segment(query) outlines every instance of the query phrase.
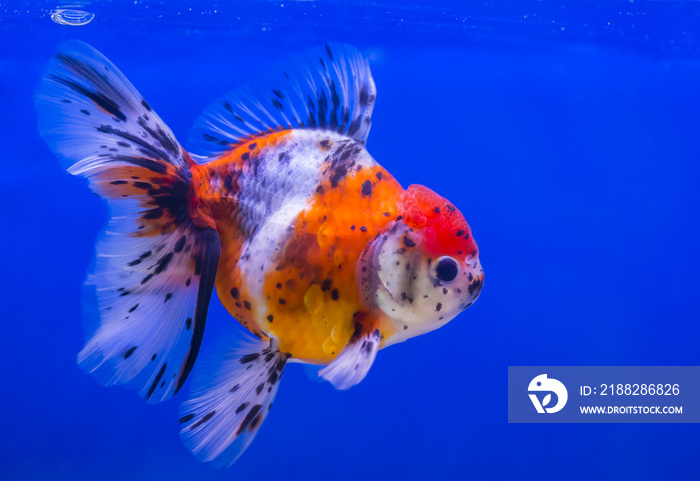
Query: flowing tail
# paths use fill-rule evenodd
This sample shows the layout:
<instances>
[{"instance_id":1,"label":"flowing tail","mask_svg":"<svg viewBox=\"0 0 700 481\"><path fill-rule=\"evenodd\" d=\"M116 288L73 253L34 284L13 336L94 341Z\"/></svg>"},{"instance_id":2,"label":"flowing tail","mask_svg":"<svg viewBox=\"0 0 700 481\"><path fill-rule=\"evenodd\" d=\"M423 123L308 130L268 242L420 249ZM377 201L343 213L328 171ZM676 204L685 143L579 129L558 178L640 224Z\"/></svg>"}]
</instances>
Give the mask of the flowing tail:
<instances>
[{"instance_id":1,"label":"flowing tail","mask_svg":"<svg viewBox=\"0 0 700 481\"><path fill-rule=\"evenodd\" d=\"M98 317L86 322L86 345L77 357L79 365L105 385L123 384L136 388L148 402L158 402L169 398L179 391L188 376L198 355L217 269L220 246L215 230L195 226L188 215L192 161L151 107L111 62L84 42L71 41L60 45L44 74L36 96L40 132L67 172L88 179L92 189L109 203L112 218L98 239L94 272L88 276L87 287L97 301Z\"/></svg>"}]
</instances>

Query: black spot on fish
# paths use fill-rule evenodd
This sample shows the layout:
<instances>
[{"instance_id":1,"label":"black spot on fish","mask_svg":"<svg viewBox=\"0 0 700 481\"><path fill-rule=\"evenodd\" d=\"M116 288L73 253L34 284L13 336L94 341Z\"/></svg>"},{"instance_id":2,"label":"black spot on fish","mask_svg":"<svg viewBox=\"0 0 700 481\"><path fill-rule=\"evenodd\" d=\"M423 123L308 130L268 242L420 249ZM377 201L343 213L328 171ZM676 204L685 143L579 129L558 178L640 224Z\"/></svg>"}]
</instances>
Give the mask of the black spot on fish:
<instances>
[{"instance_id":1,"label":"black spot on fish","mask_svg":"<svg viewBox=\"0 0 700 481\"><path fill-rule=\"evenodd\" d=\"M274 318L272 314L268 315L267 318L268 322L272 323Z\"/></svg>"},{"instance_id":2,"label":"black spot on fish","mask_svg":"<svg viewBox=\"0 0 700 481\"><path fill-rule=\"evenodd\" d=\"M155 270L154 269L154 274L157 275L165 271L167 268L173 257L173 253L171 252L164 256L157 262Z\"/></svg>"},{"instance_id":3,"label":"black spot on fish","mask_svg":"<svg viewBox=\"0 0 700 481\"><path fill-rule=\"evenodd\" d=\"M368 104L369 98L366 85L363 85L361 90L359 94L359 101L361 106L365 106Z\"/></svg>"},{"instance_id":4,"label":"black spot on fish","mask_svg":"<svg viewBox=\"0 0 700 481\"><path fill-rule=\"evenodd\" d=\"M235 392L239 389L240 385L238 384L234 385L229 391L230 392Z\"/></svg>"},{"instance_id":5,"label":"black spot on fish","mask_svg":"<svg viewBox=\"0 0 700 481\"><path fill-rule=\"evenodd\" d=\"M246 161L248 160L250 155L248 154L250 153L246 152L241 155L241 159L244 161Z\"/></svg>"},{"instance_id":6,"label":"black spot on fish","mask_svg":"<svg viewBox=\"0 0 700 481\"><path fill-rule=\"evenodd\" d=\"M339 293L338 289L333 289L331 292L331 299L334 300L338 300L339 298Z\"/></svg>"},{"instance_id":7,"label":"black spot on fish","mask_svg":"<svg viewBox=\"0 0 700 481\"><path fill-rule=\"evenodd\" d=\"M246 310L251 310L251 306L250 302L246 300L247 301L243 301L243 305Z\"/></svg>"},{"instance_id":8,"label":"black spot on fish","mask_svg":"<svg viewBox=\"0 0 700 481\"><path fill-rule=\"evenodd\" d=\"M442 308L442 304L441 303L437 303L436 308L435 310L439 312Z\"/></svg>"},{"instance_id":9,"label":"black spot on fish","mask_svg":"<svg viewBox=\"0 0 700 481\"><path fill-rule=\"evenodd\" d=\"M257 144L258 143L252 142L254 143L249 144L249 147L248 145L249 150L254 150L256 148Z\"/></svg>"},{"instance_id":10,"label":"black spot on fish","mask_svg":"<svg viewBox=\"0 0 700 481\"><path fill-rule=\"evenodd\" d=\"M462 230L458 230L456 234L457 237L461 237L464 233L464 231Z\"/></svg>"},{"instance_id":11,"label":"black spot on fish","mask_svg":"<svg viewBox=\"0 0 700 481\"><path fill-rule=\"evenodd\" d=\"M130 308L128 312L131 313L133 312L138 308L139 304L135 304L134 306Z\"/></svg>"},{"instance_id":12,"label":"black spot on fish","mask_svg":"<svg viewBox=\"0 0 700 481\"><path fill-rule=\"evenodd\" d=\"M182 251L186 243L186 236L184 235L182 236L181 236L177 242L174 247L174 253L178 253Z\"/></svg>"},{"instance_id":13,"label":"black spot on fish","mask_svg":"<svg viewBox=\"0 0 700 481\"><path fill-rule=\"evenodd\" d=\"M186 321L186 330L189 330L191 328L192 322L192 318L187 318Z\"/></svg>"},{"instance_id":14,"label":"black spot on fish","mask_svg":"<svg viewBox=\"0 0 700 481\"><path fill-rule=\"evenodd\" d=\"M415 242L410 239L407 235L404 235L403 240L404 245L409 248L415 247L416 246Z\"/></svg>"},{"instance_id":15,"label":"black spot on fish","mask_svg":"<svg viewBox=\"0 0 700 481\"><path fill-rule=\"evenodd\" d=\"M285 299L279 298L278 300L279 304L284 305L286 304L286 300Z\"/></svg>"},{"instance_id":16,"label":"black spot on fish","mask_svg":"<svg viewBox=\"0 0 700 481\"><path fill-rule=\"evenodd\" d=\"M222 146L226 146L230 143L226 140L220 139L216 137L209 134L203 133L202 136L203 139L209 142L215 143Z\"/></svg>"},{"instance_id":17,"label":"black spot on fish","mask_svg":"<svg viewBox=\"0 0 700 481\"><path fill-rule=\"evenodd\" d=\"M333 173L330 177L331 187L336 188L339 182L339 181L347 175L348 171L347 167L345 165L341 165L334 169Z\"/></svg>"},{"instance_id":18,"label":"black spot on fish","mask_svg":"<svg viewBox=\"0 0 700 481\"><path fill-rule=\"evenodd\" d=\"M251 353L245 355L241 357L240 361L241 365L255 360L261 355L258 353Z\"/></svg>"},{"instance_id":19,"label":"black spot on fish","mask_svg":"<svg viewBox=\"0 0 700 481\"><path fill-rule=\"evenodd\" d=\"M469 283L468 290L469 294L472 294L477 291L481 290L483 283L484 282L480 279L475 279L470 285Z\"/></svg>"},{"instance_id":20,"label":"black spot on fish","mask_svg":"<svg viewBox=\"0 0 700 481\"><path fill-rule=\"evenodd\" d=\"M234 178L233 176L229 174L224 179L224 187L227 192L229 192L233 190L233 182Z\"/></svg>"},{"instance_id":21,"label":"black spot on fish","mask_svg":"<svg viewBox=\"0 0 700 481\"><path fill-rule=\"evenodd\" d=\"M332 281L331 279L326 279L322 282L321 287L323 292L328 291L331 289Z\"/></svg>"},{"instance_id":22,"label":"black spot on fish","mask_svg":"<svg viewBox=\"0 0 700 481\"><path fill-rule=\"evenodd\" d=\"M130 348L123 354L123 358L125 359L128 359L134 352L137 348L137 346L134 346Z\"/></svg>"},{"instance_id":23,"label":"black spot on fish","mask_svg":"<svg viewBox=\"0 0 700 481\"><path fill-rule=\"evenodd\" d=\"M361 194L366 197L371 196L372 192L372 184L370 180L366 180L362 185Z\"/></svg>"},{"instance_id":24,"label":"black spot on fish","mask_svg":"<svg viewBox=\"0 0 700 481\"><path fill-rule=\"evenodd\" d=\"M236 415L246 409L246 407L250 404L247 402L245 402L238 406L238 407L235 411Z\"/></svg>"},{"instance_id":25,"label":"black spot on fish","mask_svg":"<svg viewBox=\"0 0 700 481\"><path fill-rule=\"evenodd\" d=\"M238 299L239 297L239 290L235 287L230 290L230 293L233 299Z\"/></svg>"},{"instance_id":26,"label":"black spot on fish","mask_svg":"<svg viewBox=\"0 0 700 481\"><path fill-rule=\"evenodd\" d=\"M186 287L189 287L191 283L191 278L188 278L185 283Z\"/></svg>"},{"instance_id":27,"label":"black spot on fish","mask_svg":"<svg viewBox=\"0 0 700 481\"><path fill-rule=\"evenodd\" d=\"M440 209L439 207L435 207L434 210L435 213L440 213Z\"/></svg>"},{"instance_id":28,"label":"black spot on fish","mask_svg":"<svg viewBox=\"0 0 700 481\"><path fill-rule=\"evenodd\" d=\"M168 363L164 363L158 373L154 381L150 387L145 397L146 400L150 399L150 398L161 380L165 371Z\"/></svg>"},{"instance_id":29,"label":"black spot on fish","mask_svg":"<svg viewBox=\"0 0 700 481\"><path fill-rule=\"evenodd\" d=\"M195 415L192 413L182 417L178 420L180 424L186 423L187 422L193 419Z\"/></svg>"},{"instance_id":30,"label":"black spot on fish","mask_svg":"<svg viewBox=\"0 0 700 481\"><path fill-rule=\"evenodd\" d=\"M257 415L261 409L262 405L258 404L251 408L239 427L235 435L238 436L246 430L251 422Z\"/></svg>"},{"instance_id":31,"label":"black spot on fish","mask_svg":"<svg viewBox=\"0 0 700 481\"><path fill-rule=\"evenodd\" d=\"M252 430L256 428L256 427L260 422L262 418L263 417L259 414L251 421L249 426L249 430ZM271 391L271 387L269 387L268 390L269 393Z\"/></svg>"},{"instance_id":32,"label":"black spot on fish","mask_svg":"<svg viewBox=\"0 0 700 481\"><path fill-rule=\"evenodd\" d=\"M256 388L256 394L260 394L260 393L264 387L265 383L260 383Z\"/></svg>"},{"instance_id":33,"label":"black spot on fish","mask_svg":"<svg viewBox=\"0 0 700 481\"><path fill-rule=\"evenodd\" d=\"M216 412L217 411L211 411L211 412L207 414L201 419L190 427L190 431L200 426L206 422L213 417Z\"/></svg>"},{"instance_id":34,"label":"black spot on fish","mask_svg":"<svg viewBox=\"0 0 700 481\"><path fill-rule=\"evenodd\" d=\"M150 105L149 105L145 99L142 99L141 103L146 110L150 112L152 111L152 109Z\"/></svg>"},{"instance_id":35,"label":"black spot on fish","mask_svg":"<svg viewBox=\"0 0 700 481\"><path fill-rule=\"evenodd\" d=\"M157 209L152 209L148 211L145 215L142 216L143 219L148 220L160 218L163 214L164 212L162 208L155 208Z\"/></svg>"},{"instance_id":36,"label":"black spot on fish","mask_svg":"<svg viewBox=\"0 0 700 481\"><path fill-rule=\"evenodd\" d=\"M96 105L117 119L122 121L126 121L126 117L116 103L101 93L90 91L79 84L67 78L56 75L51 75L52 79L57 82L70 88L77 93L86 97L92 101ZM56 58L60 61L79 71L84 70L80 61L71 57L61 54L57 54Z\"/></svg>"},{"instance_id":37,"label":"black spot on fish","mask_svg":"<svg viewBox=\"0 0 700 481\"><path fill-rule=\"evenodd\" d=\"M171 293L167 293L165 297L164 303L171 299L173 296L173 294Z\"/></svg>"},{"instance_id":38,"label":"black spot on fish","mask_svg":"<svg viewBox=\"0 0 700 481\"><path fill-rule=\"evenodd\" d=\"M364 233L368 232L367 231L367 227L366 226L362 226L361 228L360 226L360 231Z\"/></svg>"}]
</instances>

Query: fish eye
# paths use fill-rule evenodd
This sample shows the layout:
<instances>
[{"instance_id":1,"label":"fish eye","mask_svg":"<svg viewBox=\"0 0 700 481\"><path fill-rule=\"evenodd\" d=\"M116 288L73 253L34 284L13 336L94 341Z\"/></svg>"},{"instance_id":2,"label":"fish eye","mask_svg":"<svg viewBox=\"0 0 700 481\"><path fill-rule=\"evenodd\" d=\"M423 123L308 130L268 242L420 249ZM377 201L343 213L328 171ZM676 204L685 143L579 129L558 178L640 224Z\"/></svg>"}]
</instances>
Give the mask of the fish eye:
<instances>
[{"instance_id":1,"label":"fish eye","mask_svg":"<svg viewBox=\"0 0 700 481\"><path fill-rule=\"evenodd\" d=\"M440 281L447 282L453 281L459 273L459 266L456 260L450 257L445 256L439 259L436 266L435 270L436 276Z\"/></svg>"}]
</instances>

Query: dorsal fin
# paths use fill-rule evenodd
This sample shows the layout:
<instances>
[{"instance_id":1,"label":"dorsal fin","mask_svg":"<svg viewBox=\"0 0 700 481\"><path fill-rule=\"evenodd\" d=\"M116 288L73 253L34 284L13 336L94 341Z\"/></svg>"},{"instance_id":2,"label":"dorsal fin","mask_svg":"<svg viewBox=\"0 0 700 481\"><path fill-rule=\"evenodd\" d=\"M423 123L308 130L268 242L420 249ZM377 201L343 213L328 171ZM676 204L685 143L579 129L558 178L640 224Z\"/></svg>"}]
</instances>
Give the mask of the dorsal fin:
<instances>
[{"instance_id":1,"label":"dorsal fin","mask_svg":"<svg viewBox=\"0 0 700 481\"><path fill-rule=\"evenodd\" d=\"M224 95L207 108L196 121L191 131L190 142L195 153L213 155L231 149L233 145L270 132L300 128L335 131L362 142L366 140L370 128L371 118L376 92L367 60L353 46L337 44L328 44L288 58L266 75Z\"/></svg>"}]
</instances>

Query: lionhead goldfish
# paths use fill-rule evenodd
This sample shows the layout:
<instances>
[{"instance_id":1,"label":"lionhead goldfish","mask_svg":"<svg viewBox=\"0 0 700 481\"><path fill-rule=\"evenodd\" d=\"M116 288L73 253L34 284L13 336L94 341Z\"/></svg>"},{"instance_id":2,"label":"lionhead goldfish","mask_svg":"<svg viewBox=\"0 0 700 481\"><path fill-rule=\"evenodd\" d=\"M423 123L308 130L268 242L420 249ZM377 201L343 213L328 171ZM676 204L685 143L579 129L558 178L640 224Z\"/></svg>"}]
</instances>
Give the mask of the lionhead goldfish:
<instances>
[{"instance_id":1,"label":"lionhead goldfish","mask_svg":"<svg viewBox=\"0 0 700 481\"><path fill-rule=\"evenodd\" d=\"M454 205L424 186L413 185L405 189L364 149L376 94L368 63L355 48L342 45L325 46L286 60L267 76L225 95L206 110L193 127L192 139L200 157L186 152L147 102L112 63L85 43L73 41L61 45L48 65L36 95L40 132L69 173L87 178L92 189L109 202L112 218L97 243L95 269L87 279L98 305L99 317L87 325L86 345L78 356L78 364L106 385L124 384L137 388L150 404L168 399L181 389L198 356L213 287L225 308L254 335L219 352L207 353L209 369L203 370L190 397L181 407L181 435L187 447L201 460L231 465L250 443L268 413L287 362L327 365L318 373L340 390L349 388L364 379L379 349L440 327L472 304L480 293L484 278L471 228Z\"/></svg>"}]
</instances>

